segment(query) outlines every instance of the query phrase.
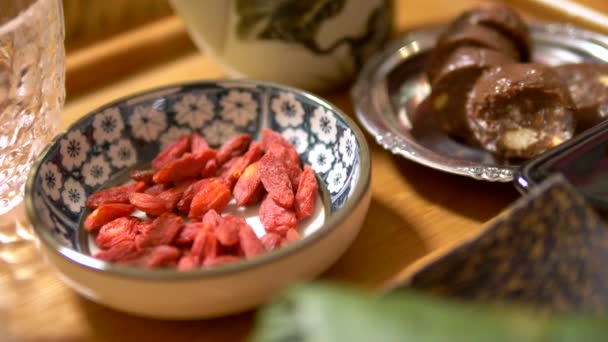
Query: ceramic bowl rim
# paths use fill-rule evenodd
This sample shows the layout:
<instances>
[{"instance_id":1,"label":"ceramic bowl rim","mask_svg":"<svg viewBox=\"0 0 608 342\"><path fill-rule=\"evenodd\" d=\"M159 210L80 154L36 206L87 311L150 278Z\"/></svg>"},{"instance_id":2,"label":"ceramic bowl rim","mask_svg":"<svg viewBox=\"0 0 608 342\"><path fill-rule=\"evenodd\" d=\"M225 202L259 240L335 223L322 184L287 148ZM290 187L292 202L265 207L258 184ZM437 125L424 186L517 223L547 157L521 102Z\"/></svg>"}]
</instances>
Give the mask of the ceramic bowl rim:
<instances>
[{"instance_id":1,"label":"ceramic bowl rim","mask_svg":"<svg viewBox=\"0 0 608 342\"><path fill-rule=\"evenodd\" d=\"M312 246L337 229L356 208L364 198L370 186L371 176L371 162L369 148L364 135L354 120L349 117L338 108L322 98L307 91L292 87L269 82L250 80L213 79L176 83L152 88L121 97L102 105L86 114L59 133L51 140L31 167L26 184L24 199L28 219L40 241L55 253L65 258L77 266L118 277L125 277L140 280L181 281L230 275L268 265L283 258L290 256L301 250ZM128 102L130 100L178 88L208 86L216 86L220 84L239 84L247 86L261 86L272 89L288 91L301 95L310 101L324 106L332 110L352 131L360 146L360 162L359 181L355 184L355 188L342 207L328 217L321 227L305 238L297 242L270 252L265 253L250 260L246 260L233 264L223 265L208 269L199 269L188 271L162 270L149 270L119 265L100 260L73 249L60 245L40 219L34 207L33 197L35 175L39 170L42 162L54 146L70 131L104 109Z\"/></svg>"}]
</instances>

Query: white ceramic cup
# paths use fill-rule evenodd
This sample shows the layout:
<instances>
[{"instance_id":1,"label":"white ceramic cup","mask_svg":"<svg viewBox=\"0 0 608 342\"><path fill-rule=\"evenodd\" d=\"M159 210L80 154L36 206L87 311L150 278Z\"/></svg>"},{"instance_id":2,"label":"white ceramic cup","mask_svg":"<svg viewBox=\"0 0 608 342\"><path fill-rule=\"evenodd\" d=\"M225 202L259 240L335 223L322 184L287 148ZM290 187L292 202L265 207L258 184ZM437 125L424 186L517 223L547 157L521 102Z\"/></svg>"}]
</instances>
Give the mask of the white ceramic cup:
<instances>
[{"instance_id":1,"label":"white ceramic cup","mask_svg":"<svg viewBox=\"0 0 608 342\"><path fill-rule=\"evenodd\" d=\"M214 57L230 78L250 78L281 83L313 91L320 91L333 89L353 79L365 59L384 44L389 37L392 21L392 7L389 0L268 0L262 1L240 0L172 0L173 6L186 23L191 36L200 49Z\"/></svg>"}]
</instances>

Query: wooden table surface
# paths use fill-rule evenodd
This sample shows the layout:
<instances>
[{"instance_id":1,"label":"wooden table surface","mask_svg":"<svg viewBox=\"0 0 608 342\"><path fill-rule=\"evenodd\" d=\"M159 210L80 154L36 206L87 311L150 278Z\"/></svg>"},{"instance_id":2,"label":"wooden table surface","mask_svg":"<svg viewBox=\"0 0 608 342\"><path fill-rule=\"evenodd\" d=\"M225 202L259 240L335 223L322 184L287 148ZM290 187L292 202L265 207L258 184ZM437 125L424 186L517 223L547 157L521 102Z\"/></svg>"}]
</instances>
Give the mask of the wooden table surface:
<instances>
[{"instance_id":1,"label":"wooden table surface","mask_svg":"<svg viewBox=\"0 0 608 342\"><path fill-rule=\"evenodd\" d=\"M351 247L321 278L372 290L380 288L389 280L415 263L478 233L485 223L518 197L513 185L477 181L436 171L395 156L377 146L371 137L367 135L372 157L372 201L360 234ZM174 322L145 319L121 313L104 307L83 298L62 284L29 241L8 247L0 243L0 341L191 341L236 341L244 339L252 327L254 312L205 321ZM182 81L223 77L222 73L216 64L205 55L197 52L189 41L179 18L170 18L161 23L69 55L67 63L67 78L68 96L61 123L64 128L82 115L111 100L141 90ZM396 1L396 26L398 32L420 25L449 19L461 11L483 1L479 0L446 0L412 1ZM353 108L345 89L332 94L321 94L353 117ZM586 4L608 12L608 5L602 0L585 0ZM165 48L156 55L150 52L160 47ZM145 46L140 49L132 49L143 41ZM113 53L121 56L118 61Z\"/></svg>"}]
</instances>

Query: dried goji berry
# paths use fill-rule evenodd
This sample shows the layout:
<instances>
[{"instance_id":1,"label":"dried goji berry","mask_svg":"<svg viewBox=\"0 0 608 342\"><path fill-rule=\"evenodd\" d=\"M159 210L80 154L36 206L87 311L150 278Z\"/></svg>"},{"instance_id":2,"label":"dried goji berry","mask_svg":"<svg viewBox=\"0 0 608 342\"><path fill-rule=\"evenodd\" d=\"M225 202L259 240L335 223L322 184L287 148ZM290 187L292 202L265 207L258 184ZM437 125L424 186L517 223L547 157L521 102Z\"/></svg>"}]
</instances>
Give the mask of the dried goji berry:
<instances>
[{"instance_id":1,"label":"dried goji berry","mask_svg":"<svg viewBox=\"0 0 608 342\"><path fill-rule=\"evenodd\" d=\"M235 255L239 257L244 258L245 256L245 254L242 248L240 242L238 245L234 246L233 247L233 251L232 255Z\"/></svg>"},{"instance_id":2,"label":"dried goji berry","mask_svg":"<svg viewBox=\"0 0 608 342\"><path fill-rule=\"evenodd\" d=\"M213 230L214 229L219 225L222 220L222 218L220 214L215 210L211 209L208 211L203 215L202 222L203 223Z\"/></svg>"},{"instance_id":3,"label":"dried goji berry","mask_svg":"<svg viewBox=\"0 0 608 342\"><path fill-rule=\"evenodd\" d=\"M250 205L260 200L263 196L264 190L260 177L260 162L258 161L249 165L239 178L234 187L233 191L233 195L236 200L237 205L243 206L244 205Z\"/></svg>"},{"instance_id":4,"label":"dried goji berry","mask_svg":"<svg viewBox=\"0 0 608 342\"><path fill-rule=\"evenodd\" d=\"M314 170L310 166L306 165L300 178L300 182L295 197L294 207L297 218L301 220L310 216L314 209L314 204L318 189L318 185Z\"/></svg>"},{"instance_id":5,"label":"dried goji berry","mask_svg":"<svg viewBox=\"0 0 608 342\"><path fill-rule=\"evenodd\" d=\"M112 262L123 262L128 261L134 259L138 256L140 252L136 248L134 242L130 240L122 240L112 245L109 249L100 251L95 254L94 257L105 261Z\"/></svg>"},{"instance_id":6,"label":"dried goji berry","mask_svg":"<svg viewBox=\"0 0 608 342\"><path fill-rule=\"evenodd\" d=\"M149 169L147 170L139 170L133 169L130 173L129 177L134 180L137 181L141 181L147 184L153 184L153 180L154 170Z\"/></svg>"},{"instance_id":7,"label":"dried goji berry","mask_svg":"<svg viewBox=\"0 0 608 342\"><path fill-rule=\"evenodd\" d=\"M164 191L168 190L171 187L167 184L158 184L151 186L144 191L144 193L154 196L157 196Z\"/></svg>"},{"instance_id":8,"label":"dried goji berry","mask_svg":"<svg viewBox=\"0 0 608 342\"><path fill-rule=\"evenodd\" d=\"M286 208L293 208L294 194L292 188L292 184L285 163L281 158L270 151L264 155L260 161L260 177L264 187L270 197L276 201L280 205Z\"/></svg>"},{"instance_id":9,"label":"dried goji berry","mask_svg":"<svg viewBox=\"0 0 608 342\"><path fill-rule=\"evenodd\" d=\"M285 236L284 241L285 242L289 243L297 241L300 239L300 235L298 231L295 229L290 229L286 232Z\"/></svg>"},{"instance_id":10,"label":"dried goji berry","mask_svg":"<svg viewBox=\"0 0 608 342\"><path fill-rule=\"evenodd\" d=\"M248 151L244 155L240 157L236 157L234 162L225 174L222 174L222 178L229 182L232 187L242 174L249 165L259 160L263 152L258 142L252 142L249 147Z\"/></svg>"},{"instance_id":11,"label":"dried goji berry","mask_svg":"<svg viewBox=\"0 0 608 342\"><path fill-rule=\"evenodd\" d=\"M149 194L143 193L138 193L134 192L129 195L129 199L130 203L140 210L151 216L157 216L170 210L165 200L159 198Z\"/></svg>"},{"instance_id":12,"label":"dried goji berry","mask_svg":"<svg viewBox=\"0 0 608 342\"><path fill-rule=\"evenodd\" d=\"M239 257L234 255L222 255L212 258L208 258L204 260L203 266L206 267L211 267L223 264L225 264L237 262L242 260L243 259Z\"/></svg>"},{"instance_id":13,"label":"dried goji berry","mask_svg":"<svg viewBox=\"0 0 608 342\"><path fill-rule=\"evenodd\" d=\"M153 180L157 183L166 183L182 181L188 179L197 177L202 174L206 163L215 156L215 152L209 149L208 149L196 154L187 153L177 159L173 160L168 163L154 175Z\"/></svg>"},{"instance_id":14,"label":"dried goji berry","mask_svg":"<svg viewBox=\"0 0 608 342\"><path fill-rule=\"evenodd\" d=\"M244 226L240 227L239 234L239 244L246 258L252 258L264 252L265 249L262 243L253 230L246 222Z\"/></svg>"},{"instance_id":15,"label":"dried goji berry","mask_svg":"<svg viewBox=\"0 0 608 342\"><path fill-rule=\"evenodd\" d=\"M135 207L129 204L115 203L108 203L100 206L87 216L84 222L84 227L89 233L100 228L105 224L117 218L129 215L135 210Z\"/></svg>"},{"instance_id":16,"label":"dried goji berry","mask_svg":"<svg viewBox=\"0 0 608 342\"><path fill-rule=\"evenodd\" d=\"M179 245L185 245L193 242L198 232L204 225L200 222L193 222L187 224L181 229L179 233L174 240L174 244Z\"/></svg>"},{"instance_id":17,"label":"dried goji berry","mask_svg":"<svg viewBox=\"0 0 608 342\"><path fill-rule=\"evenodd\" d=\"M199 133L195 132L193 132L191 136L191 152L194 154L199 153L205 150L210 148L207 142Z\"/></svg>"},{"instance_id":18,"label":"dried goji berry","mask_svg":"<svg viewBox=\"0 0 608 342\"><path fill-rule=\"evenodd\" d=\"M197 260L197 258L190 253L188 252L183 254L179 261L177 265L177 268L179 271L183 271L195 269L198 267Z\"/></svg>"},{"instance_id":19,"label":"dried goji berry","mask_svg":"<svg viewBox=\"0 0 608 342\"><path fill-rule=\"evenodd\" d=\"M136 225L140 220L135 217L129 216L127 217L121 217L107 223L101 227L96 238L96 242L97 246L103 249L108 249L122 241L133 241L137 233Z\"/></svg>"},{"instance_id":20,"label":"dried goji berry","mask_svg":"<svg viewBox=\"0 0 608 342\"><path fill-rule=\"evenodd\" d=\"M273 250L277 248L281 245L282 238L279 234L271 232L268 232L260 238L261 241L267 251Z\"/></svg>"},{"instance_id":21,"label":"dried goji berry","mask_svg":"<svg viewBox=\"0 0 608 342\"><path fill-rule=\"evenodd\" d=\"M279 205L268 195L262 202L259 211L259 218L267 232L275 232L281 235L284 235L288 229L296 228L297 222L296 216L294 212Z\"/></svg>"},{"instance_id":22,"label":"dried goji berry","mask_svg":"<svg viewBox=\"0 0 608 342\"><path fill-rule=\"evenodd\" d=\"M120 203L129 204L129 194L133 192L139 192L143 191L146 187L146 183L142 182L136 182L120 186L112 187L98 191L89 196L86 203L90 209L95 209L99 206L103 204L114 203Z\"/></svg>"},{"instance_id":23,"label":"dried goji berry","mask_svg":"<svg viewBox=\"0 0 608 342\"><path fill-rule=\"evenodd\" d=\"M251 138L249 134L238 134L227 141L218 149L217 158L218 163L221 165L236 156L242 155L247 149Z\"/></svg>"},{"instance_id":24,"label":"dried goji berry","mask_svg":"<svg viewBox=\"0 0 608 342\"><path fill-rule=\"evenodd\" d=\"M175 238L177 236L184 225L183 220L181 217L171 213L165 213L153 220L153 228L146 234L140 234L135 238L136 246L141 249L154 246L170 244Z\"/></svg>"},{"instance_id":25,"label":"dried goji berry","mask_svg":"<svg viewBox=\"0 0 608 342\"><path fill-rule=\"evenodd\" d=\"M296 228L297 220L311 215L318 190L316 176L310 167L301 168L298 154L294 147L278 133L264 129L261 143L253 142L248 134L239 134L228 141L216 151L210 148L206 140L196 132L189 136L182 136L158 154L152 163L152 170L132 171L129 176L139 182L100 191L87 200L87 205L93 209L106 204L89 215L84 223L85 229L92 231L102 225L96 240L99 246L107 249L97 254L100 259L146 268L167 267L185 270L239 261L243 258L252 258L266 250L271 250L300 238ZM260 239L244 219L231 215L223 217L218 213L224 210L231 199L232 191L238 205L250 205L263 199L258 214L267 233ZM131 216L114 217L131 214L135 207L156 218L144 221ZM182 218L172 213L176 207L195 222L185 224Z\"/></svg>"},{"instance_id":26,"label":"dried goji berry","mask_svg":"<svg viewBox=\"0 0 608 342\"><path fill-rule=\"evenodd\" d=\"M178 185L168 189L158 195L158 197L166 202L166 206L170 209L168 210L171 211L176 208L177 204L181 199L185 191L189 186L195 182L195 180L188 180L183 182Z\"/></svg>"},{"instance_id":27,"label":"dried goji berry","mask_svg":"<svg viewBox=\"0 0 608 342\"><path fill-rule=\"evenodd\" d=\"M293 145L288 142L281 134L275 131L268 129L262 129L262 138L261 142L262 148L264 152L268 152L271 146L275 144L282 146L285 150L290 161L294 162L299 165L300 161L299 156Z\"/></svg>"},{"instance_id":28,"label":"dried goji berry","mask_svg":"<svg viewBox=\"0 0 608 342\"><path fill-rule=\"evenodd\" d=\"M170 144L164 149L155 157L151 163L153 170L157 171L161 169L170 162L179 158L190 150L190 138L188 135L184 135Z\"/></svg>"},{"instance_id":29,"label":"dried goji berry","mask_svg":"<svg viewBox=\"0 0 608 342\"><path fill-rule=\"evenodd\" d=\"M191 254L195 260L195 264L199 266L208 258L213 258L218 256L218 246L217 241L212 231L204 228L199 231L193 243L191 250Z\"/></svg>"},{"instance_id":30,"label":"dried goji berry","mask_svg":"<svg viewBox=\"0 0 608 342\"><path fill-rule=\"evenodd\" d=\"M204 168L202 174L201 174L203 178L213 177L215 176L218 169L218 163L216 158L213 158L206 163Z\"/></svg>"},{"instance_id":31,"label":"dried goji berry","mask_svg":"<svg viewBox=\"0 0 608 342\"><path fill-rule=\"evenodd\" d=\"M140 239L149 234L154 228L154 220L152 219L147 219L149 220L144 220L137 223L135 229L136 227L137 236L136 234L135 240Z\"/></svg>"},{"instance_id":32,"label":"dried goji berry","mask_svg":"<svg viewBox=\"0 0 608 342\"><path fill-rule=\"evenodd\" d=\"M167 267L176 266L177 262L181 255L181 251L177 247L166 245L160 245L144 249L137 258L125 262L127 265L140 267L148 269L152 269L160 267Z\"/></svg>"},{"instance_id":33,"label":"dried goji berry","mask_svg":"<svg viewBox=\"0 0 608 342\"><path fill-rule=\"evenodd\" d=\"M203 185L204 184L212 181L212 179L203 179L195 182L190 185L185 189L181 199L178 202L177 207L180 212L185 213L189 213L190 209L191 202L193 198Z\"/></svg>"},{"instance_id":34,"label":"dried goji berry","mask_svg":"<svg viewBox=\"0 0 608 342\"><path fill-rule=\"evenodd\" d=\"M297 191L300 180L301 175L303 171L302 170L298 165L291 163L289 163L285 166L287 166L287 170L289 178L292 184L292 190L295 194Z\"/></svg>"},{"instance_id":35,"label":"dried goji berry","mask_svg":"<svg viewBox=\"0 0 608 342\"><path fill-rule=\"evenodd\" d=\"M234 185L236 181L232 176L236 167L241 167L237 165L243 164L242 163L241 159L244 157L240 156L234 158L230 160L221 167L218 173L218 178L225 180L231 190Z\"/></svg>"},{"instance_id":36,"label":"dried goji berry","mask_svg":"<svg viewBox=\"0 0 608 342\"><path fill-rule=\"evenodd\" d=\"M212 209L218 212L223 211L229 202L231 198L229 189L224 182L216 178L202 184L198 192L194 196L192 200L188 217L192 219L200 219L208 211Z\"/></svg>"},{"instance_id":37,"label":"dried goji berry","mask_svg":"<svg viewBox=\"0 0 608 342\"><path fill-rule=\"evenodd\" d=\"M245 220L232 215L227 215L221 219L218 225L215 226L214 231L218 242L224 246L232 246L238 243L239 239L239 231L248 225Z\"/></svg>"},{"instance_id":38,"label":"dried goji berry","mask_svg":"<svg viewBox=\"0 0 608 342\"><path fill-rule=\"evenodd\" d=\"M283 145L275 144L271 144L269 148L266 151L267 154L273 155L273 157L282 161L286 168L290 180L292 184L292 189L294 193L296 192L302 170L300 167L300 163L299 158L294 160L289 154L287 149Z\"/></svg>"}]
</instances>

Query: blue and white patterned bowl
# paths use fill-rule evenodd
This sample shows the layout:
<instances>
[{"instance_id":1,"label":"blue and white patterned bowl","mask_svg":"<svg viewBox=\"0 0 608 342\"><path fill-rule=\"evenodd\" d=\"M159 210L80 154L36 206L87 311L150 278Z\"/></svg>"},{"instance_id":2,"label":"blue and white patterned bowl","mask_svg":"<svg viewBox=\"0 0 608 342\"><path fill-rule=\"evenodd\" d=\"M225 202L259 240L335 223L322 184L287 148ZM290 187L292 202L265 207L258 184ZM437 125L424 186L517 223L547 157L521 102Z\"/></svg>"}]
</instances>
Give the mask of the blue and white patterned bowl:
<instances>
[{"instance_id":1,"label":"blue and white patterned bowl","mask_svg":"<svg viewBox=\"0 0 608 342\"><path fill-rule=\"evenodd\" d=\"M329 267L346 249L358 233L370 201L370 160L368 147L359 128L335 107L315 96L295 89L271 84L243 80L192 83L167 87L125 98L107 105L85 116L56 138L44 152L30 173L26 189L27 211L45 256L69 286L90 299L117 309L146 316L179 319L210 317L245 310L260 303L292 282L310 279ZM123 180L130 169L145 166L166 145L183 134L198 131L213 145L218 145L237 133L246 132L257 138L262 128L273 128L294 144L302 160L314 168L325 191L325 217L318 229L303 232L303 240L251 260L215 268L181 272L169 270L146 270L126 267L97 260L88 254L88 239L80 225L88 212L85 205L86 198L101 187Z\"/></svg>"}]
</instances>

